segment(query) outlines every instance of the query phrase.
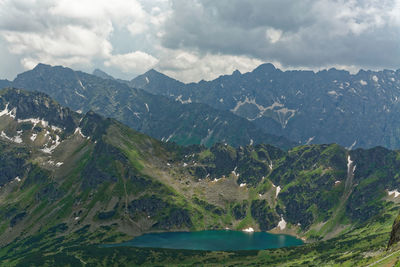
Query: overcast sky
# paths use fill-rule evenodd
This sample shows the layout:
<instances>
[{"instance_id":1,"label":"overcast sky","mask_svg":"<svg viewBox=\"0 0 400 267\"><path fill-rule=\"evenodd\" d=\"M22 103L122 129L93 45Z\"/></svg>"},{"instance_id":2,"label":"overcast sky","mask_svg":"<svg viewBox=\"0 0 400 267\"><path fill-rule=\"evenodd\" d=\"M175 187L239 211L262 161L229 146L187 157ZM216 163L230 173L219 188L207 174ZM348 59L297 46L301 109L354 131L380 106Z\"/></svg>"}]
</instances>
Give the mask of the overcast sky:
<instances>
[{"instance_id":1,"label":"overcast sky","mask_svg":"<svg viewBox=\"0 0 400 267\"><path fill-rule=\"evenodd\" d=\"M130 79L152 68L185 82L211 79L238 69L242 72L250 71L263 62L270 62L283 69L317 69L334 67L355 71L359 69L400 69L400 0L209 0L0 0L0 78L13 79L17 73L33 68L39 62L55 65L62 65L89 72L97 67L117 77Z\"/></svg>"}]
</instances>

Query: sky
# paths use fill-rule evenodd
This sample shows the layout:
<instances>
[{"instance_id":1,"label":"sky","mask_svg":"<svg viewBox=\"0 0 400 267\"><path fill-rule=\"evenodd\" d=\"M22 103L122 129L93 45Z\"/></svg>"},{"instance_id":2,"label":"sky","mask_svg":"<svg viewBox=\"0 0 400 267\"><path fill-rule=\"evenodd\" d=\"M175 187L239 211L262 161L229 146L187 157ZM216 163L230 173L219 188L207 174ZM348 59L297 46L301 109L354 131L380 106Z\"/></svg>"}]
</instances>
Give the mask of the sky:
<instances>
[{"instance_id":1,"label":"sky","mask_svg":"<svg viewBox=\"0 0 400 267\"><path fill-rule=\"evenodd\" d=\"M0 0L0 78L12 79L19 73L31 69L39 63L61 65L88 72L98 68L118 78L130 79L152 68L184 82L214 79L220 75L229 74L237 69L243 73L250 71L264 62L269 62L282 69L306 69L317 70L334 67L355 72L361 69L400 69L400 0L217 0L23 0Z\"/></svg>"}]
</instances>

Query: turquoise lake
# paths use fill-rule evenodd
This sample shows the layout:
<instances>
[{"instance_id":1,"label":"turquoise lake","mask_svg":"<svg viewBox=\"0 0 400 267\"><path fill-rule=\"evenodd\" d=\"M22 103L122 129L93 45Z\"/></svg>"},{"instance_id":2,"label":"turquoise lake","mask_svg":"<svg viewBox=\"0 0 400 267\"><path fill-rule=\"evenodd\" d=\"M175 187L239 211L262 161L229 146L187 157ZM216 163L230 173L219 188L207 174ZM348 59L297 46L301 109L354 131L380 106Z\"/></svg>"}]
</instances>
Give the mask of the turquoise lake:
<instances>
[{"instance_id":1,"label":"turquoise lake","mask_svg":"<svg viewBox=\"0 0 400 267\"><path fill-rule=\"evenodd\" d=\"M292 236L280 234L272 234L264 232L258 232L248 233L240 231L222 230L207 230L209 231L186 232L176 232L154 233L145 234L141 236L137 237L130 241L118 244L106 245L107 247L122 246L147 247L158 248L184 249L197 250L227 251L240 250L258 250L294 246L303 245L303 241Z\"/></svg>"}]
</instances>

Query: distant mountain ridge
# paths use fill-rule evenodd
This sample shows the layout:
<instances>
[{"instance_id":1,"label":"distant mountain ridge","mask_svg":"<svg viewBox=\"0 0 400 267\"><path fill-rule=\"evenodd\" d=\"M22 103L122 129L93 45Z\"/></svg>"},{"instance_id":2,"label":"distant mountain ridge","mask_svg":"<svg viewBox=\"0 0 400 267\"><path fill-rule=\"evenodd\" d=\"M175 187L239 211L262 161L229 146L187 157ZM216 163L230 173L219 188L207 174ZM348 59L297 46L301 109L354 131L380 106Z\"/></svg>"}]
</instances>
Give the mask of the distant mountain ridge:
<instances>
[{"instance_id":1,"label":"distant mountain ridge","mask_svg":"<svg viewBox=\"0 0 400 267\"><path fill-rule=\"evenodd\" d=\"M276 68L271 64L262 64L251 72L242 74L236 70L232 75L223 75L214 80L185 84L152 70L133 79L129 84L133 87L141 88L152 93L166 96L185 103L190 102L206 103L217 109L230 111L253 122L266 131L278 135L282 135L301 144L312 143L329 143L334 142L347 147L362 147L367 148L380 145L390 148L400 148L400 119L398 115L400 111L400 70L366 71L361 70L356 74L351 74L346 71L332 69L320 71L316 73L312 71L282 71Z\"/></svg>"},{"instance_id":2,"label":"distant mountain ridge","mask_svg":"<svg viewBox=\"0 0 400 267\"><path fill-rule=\"evenodd\" d=\"M194 103L190 105L183 105L174 100L161 96L151 94L141 89L132 88L114 79L100 70L96 71L97 75L110 78L104 79L97 76L58 66L54 67L43 64L39 64L32 70L18 75L11 85L17 88L23 88L27 90L45 92L62 104L76 111L85 112L92 110L107 117L115 118L137 130L164 141L173 141L183 145L198 144L210 146L217 142L225 142L235 146L244 145L252 143L269 143L287 149L295 144L284 138L269 134L246 120L229 112L215 109L200 103Z\"/></svg>"}]
</instances>

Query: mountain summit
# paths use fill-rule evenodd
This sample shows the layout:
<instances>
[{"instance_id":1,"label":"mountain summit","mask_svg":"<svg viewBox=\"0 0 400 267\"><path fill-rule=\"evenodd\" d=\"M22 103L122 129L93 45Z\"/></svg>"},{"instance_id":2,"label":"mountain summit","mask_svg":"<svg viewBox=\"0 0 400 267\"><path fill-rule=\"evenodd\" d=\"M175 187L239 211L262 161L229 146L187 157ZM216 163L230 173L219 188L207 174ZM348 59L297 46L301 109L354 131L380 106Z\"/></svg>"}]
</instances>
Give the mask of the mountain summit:
<instances>
[{"instance_id":1,"label":"mountain summit","mask_svg":"<svg viewBox=\"0 0 400 267\"><path fill-rule=\"evenodd\" d=\"M105 72L99 69L95 69L92 74L98 77L105 79L109 79L114 80L114 77L113 77Z\"/></svg>"}]
</instances>

